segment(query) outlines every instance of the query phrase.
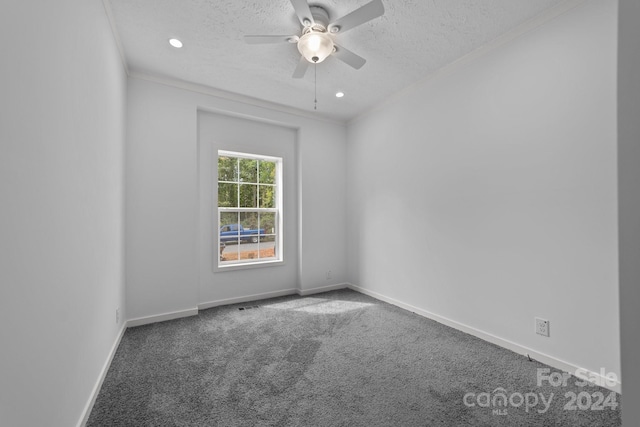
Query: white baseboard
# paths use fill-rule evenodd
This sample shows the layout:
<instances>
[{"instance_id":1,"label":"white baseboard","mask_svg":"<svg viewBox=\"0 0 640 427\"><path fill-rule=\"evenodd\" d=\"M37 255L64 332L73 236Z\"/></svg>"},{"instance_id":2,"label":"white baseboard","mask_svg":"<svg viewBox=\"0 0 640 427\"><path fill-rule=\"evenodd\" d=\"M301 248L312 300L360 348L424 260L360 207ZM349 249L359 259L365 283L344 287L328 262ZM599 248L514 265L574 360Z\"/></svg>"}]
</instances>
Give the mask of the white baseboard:
<instances>
[{"instance_id":1,"label":"white baseboard","mask_svg":"<svg viewBox=\"0 0 640 427\"><path fill-rule=\"evenodd\" d=\"M585 376L580 379L590 379L595 383L617 393L621 393L621 383L618 379L612 387L602 374L585 369L571 363L540 352L461 323L419 308L353 284L348 284L347 287L353 290L399 307L453 328L474 336L491 343L510 350L516 353L529 356L533 359L542 363L569 373L573 374L579 371Z\"/></svg>"},{"instance_id":2,"label":"white baseboard","mask_svg":"<svg viewBox=\"0 0 640 427\"><path fill-rule=\"evenodd\" d=\"M198 304L198 310L202 310L215 307L239 303L251 301L279 297L281 296L294 295L300 292L298 289L286 289L282 290L263 293L244 296L212 301Z\"/></svg>"},{"instance_id":3,"label":"white baseboard","mask_svg":"<svg viewBox=\"0 0 640 427\"><path fill-rule=\"evenodd\" d=\"M84 427L86 424L90 415L103 383L122 338L127 328L125 323L122 327L117 337L112 346L107 359L104 364L97 381L92 390L89 400L85 406L80 419L77 425L79 427Z\"/></svg>"},{"instance_id":4,"label":"white baseboard","mask_svg":"<svg viewBox=\"0 0 640 427\"><path fill-rule=\"evenodd\" d=\"M127 321L126 326L131 327L140 326L170 320L197 315L198 313L198 307L190 309L149 316L132 319Z\"/></svg>"},{"instance_id":5,"label":"white baseboard","mask_svg":"<svg viewBox=\"0 0 640 427\"><path fill-rule=\"evenodd\" d=\"M345 289L349 286L346 282L341 284L337 284L318 287L307 289L298 289L297 294L301 296L306 296L315 294L320 293L332 291L334 290Z\"/></svg>"}]
</instances>

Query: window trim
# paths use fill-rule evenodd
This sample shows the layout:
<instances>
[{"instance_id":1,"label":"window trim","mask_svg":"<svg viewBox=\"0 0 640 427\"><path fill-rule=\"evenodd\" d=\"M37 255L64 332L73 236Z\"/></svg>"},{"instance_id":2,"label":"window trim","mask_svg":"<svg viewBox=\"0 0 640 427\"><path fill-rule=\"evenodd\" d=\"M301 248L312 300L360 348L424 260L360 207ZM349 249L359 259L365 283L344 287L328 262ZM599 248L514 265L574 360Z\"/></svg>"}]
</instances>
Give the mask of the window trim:
<instances>
[{"instance_id":1,"label":"window trim","mask_svg":"<svg viewBox=\"0 0 640 427\"><path fill-rule=\"evenodd\" d=\"M214 197L214 207L215 211L213 220L215 221L216 238L212 239L214 246L212 254L214 262L214 272L231 271L264 267L285 265L284 246L284 230L283 176L284 162L282 157L218 149L215 155L214 180L215 184ZM260 160L276 163L276 170L274 182L275 192L275 208L243 207L218 207L218 187L220 182L229 182L218 180L218 160L220 156L225 156L243 159ZM238 260L231 264L221 264L220 255L220 219L223 212L257 212L261 213L270 212L276 215L275 248L276 258L266 258L262 260Z\"/></svg>"}]
</instances>

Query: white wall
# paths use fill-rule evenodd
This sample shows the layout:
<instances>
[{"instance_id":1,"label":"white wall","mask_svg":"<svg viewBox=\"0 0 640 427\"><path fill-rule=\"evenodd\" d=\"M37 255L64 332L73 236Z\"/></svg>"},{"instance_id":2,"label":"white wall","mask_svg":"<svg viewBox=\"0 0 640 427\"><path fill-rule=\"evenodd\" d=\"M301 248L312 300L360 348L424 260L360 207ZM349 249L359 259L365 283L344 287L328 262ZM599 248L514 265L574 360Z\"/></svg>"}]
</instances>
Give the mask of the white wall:
<instances>
[{"instance_id":1,"label":"white wall","mask_svg":"<svg viewBox=\"0 0 640 427\"><path fill-rule=\"evenodd\" d=\"M395 98L392 102L351 123L348 130L349 234L350 280L358 286L470 327L576 367L619 373L619 340L616 214L616 0L589 0L584 4L470 62L463 63ZM550 339L534 334L534 316L550 320Z\"/></svg>"},{"instance_id":2,"label":"white wall","mask_svg":"<svg viewBox=\"0 0 640 427\"><path fill-rule=\"evenodd\" d=\"M0 426L72 426L78 424L122 326L116 324L115 307L124 308L124 258L123 163L125 120L125 74L101 0L21 1L3 1L0 16L0 37L4 42L1 50L0 87Z\"/></svg>"},{"instance_id":3,"label":"white wall","mask_svg":"<svg viewBox=\"0 0 640 427\"><path fill-rule=\"evenodd\" d=\"M190 312L200 303L264 293L274 288L263 289L258 281L238 290L236 295L216 292L215 285L199 287L198 244L198 109L262 120L297 129L298 181L298 281L296 288L303 290L346 282L347 267L346 258L346 130L344 126L203 93L204 89L186 84L179 88L141 78L131 77L128 86L128 126L126 179L127 193L126 201L127 251L127 303L129 318L136 319L176 312ZM333 280L327 281L325 277L325 269L333 269ZM290 283L283 283L283 288L291 287Z\"/></svg>"},{"instance_id":4,"label":"white wall","mask_svg":"<svg viewBox=\"0 0 640 427\"><path fill-rule=\"evenodd\" d=\"M640 285L640 207L640 33L640 3L636 0L621 0L619 14L618 130L619 142L618 149L619 201L620 289L621 333L621 352L624 400L623 411L623 425L629 427L637 425L640 415L640 367L638 363L638 355L640 351Z\"/></svg>"}]
</instances>

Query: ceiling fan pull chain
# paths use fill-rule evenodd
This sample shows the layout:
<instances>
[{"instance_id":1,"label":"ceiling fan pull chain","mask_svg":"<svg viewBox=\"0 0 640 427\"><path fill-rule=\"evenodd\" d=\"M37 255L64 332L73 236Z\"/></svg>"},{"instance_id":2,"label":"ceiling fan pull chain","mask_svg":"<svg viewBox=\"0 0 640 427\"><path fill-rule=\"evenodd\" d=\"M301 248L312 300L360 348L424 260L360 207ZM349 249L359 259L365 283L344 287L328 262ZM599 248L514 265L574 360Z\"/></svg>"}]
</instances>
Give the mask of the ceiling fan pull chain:
<instances>
[{"instance_id":1,"label":"ceiling fan pull chain","mask_svg":"<svg viewBox=\"0 0 640 427\"><path fill-rule=\"evenodd\" d=\"M314 63L314 110L317 110L317 63Z\"/></svg>"}]
</instances>

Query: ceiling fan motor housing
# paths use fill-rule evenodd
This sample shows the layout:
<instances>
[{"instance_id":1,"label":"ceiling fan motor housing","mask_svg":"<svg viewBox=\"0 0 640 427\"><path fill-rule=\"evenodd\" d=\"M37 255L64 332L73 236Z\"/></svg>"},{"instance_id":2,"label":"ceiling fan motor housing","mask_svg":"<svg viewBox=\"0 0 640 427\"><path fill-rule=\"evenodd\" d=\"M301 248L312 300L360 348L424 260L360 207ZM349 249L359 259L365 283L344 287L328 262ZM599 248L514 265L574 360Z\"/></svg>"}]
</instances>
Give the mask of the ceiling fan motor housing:
<instances>
[{"instance_id":1,"label":"ceiling fan motor housing","mask_svg":"<svg viewBox=\"0 0 640 427\"><path fill-rule=\"evenodd\" d=\"M319 6L310 6L309 8L311 12L314 22L314 24L307 26L315 31L319 31L324 32L326 31L329 24L329 16L327 10Z\"/></svg>"}]
</instances>

